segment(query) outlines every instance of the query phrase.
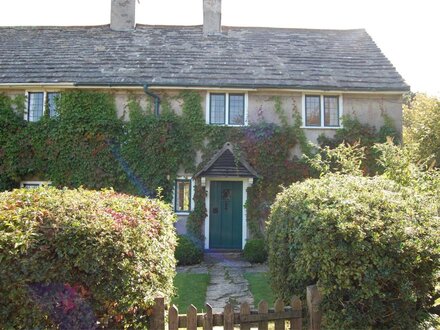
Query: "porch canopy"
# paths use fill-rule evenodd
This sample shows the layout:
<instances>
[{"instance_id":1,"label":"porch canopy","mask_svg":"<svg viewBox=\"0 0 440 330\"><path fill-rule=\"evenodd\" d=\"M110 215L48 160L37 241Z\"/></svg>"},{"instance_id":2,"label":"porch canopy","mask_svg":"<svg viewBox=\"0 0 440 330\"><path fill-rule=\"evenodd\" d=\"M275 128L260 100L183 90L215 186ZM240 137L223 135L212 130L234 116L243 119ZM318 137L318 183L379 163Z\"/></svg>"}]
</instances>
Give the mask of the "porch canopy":
<instances>
[{"instance_id":1,"label":"porch canopy","mask_svg":"<svg viewBox=\"0 0 440 330\"><path fill-rule=\"evenodd\" d=\"M259 176L256 171L252 168L248 162L241 157L239 157L235 154L233 146L230 142L226 142L224 145L212 158L201 170L194 175L195 178L202 177L202 181L204 177L231 177L254 178L258 178Z\"/></svg>"}]
</instances>

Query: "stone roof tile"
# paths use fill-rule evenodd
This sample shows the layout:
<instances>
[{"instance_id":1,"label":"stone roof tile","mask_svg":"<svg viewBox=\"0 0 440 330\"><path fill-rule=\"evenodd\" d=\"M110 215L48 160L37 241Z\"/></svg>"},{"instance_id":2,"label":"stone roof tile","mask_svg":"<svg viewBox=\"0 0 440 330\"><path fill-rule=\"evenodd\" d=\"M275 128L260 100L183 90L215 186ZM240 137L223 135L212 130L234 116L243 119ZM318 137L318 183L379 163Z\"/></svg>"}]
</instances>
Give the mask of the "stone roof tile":
<instances>
[{"instance_id":1,"label":"stone roof tile","mask_svg":"<svg viewBox=\"0 0 440 330\"><path fill-rule=\"evenodd\" d=\"M0 83L48 83L69 82L79 84L145 84L163 86L247 87L386 91L407 91L409 87L390 62L383 54L365 30L328 30L228 27L224 27L221 34L203 38L202 26L158 26L138 25L134 31L122 32L113 31L107 25L86 27L0 27Z\"/></svg>"}]
</instances>

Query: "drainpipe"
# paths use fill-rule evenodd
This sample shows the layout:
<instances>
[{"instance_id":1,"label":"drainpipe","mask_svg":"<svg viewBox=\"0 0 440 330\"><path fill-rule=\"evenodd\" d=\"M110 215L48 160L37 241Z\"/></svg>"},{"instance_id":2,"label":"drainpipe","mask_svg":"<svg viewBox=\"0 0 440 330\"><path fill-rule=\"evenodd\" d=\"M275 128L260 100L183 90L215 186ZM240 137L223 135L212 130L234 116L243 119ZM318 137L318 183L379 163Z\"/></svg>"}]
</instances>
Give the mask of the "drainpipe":
<instances>
[{"instance_id":1,"label":"drainpipe","mask_svg":"<svg viewBox=\"0 0 440 330\"><path fill-rule=\"evenodd\" d=\"M146 84L143 85L144 93L154 98L155 102L154 107L154 112L157 118L159 115L160 97L156 94L148 90L148 85Z\"/></svg>"}]
</instances>

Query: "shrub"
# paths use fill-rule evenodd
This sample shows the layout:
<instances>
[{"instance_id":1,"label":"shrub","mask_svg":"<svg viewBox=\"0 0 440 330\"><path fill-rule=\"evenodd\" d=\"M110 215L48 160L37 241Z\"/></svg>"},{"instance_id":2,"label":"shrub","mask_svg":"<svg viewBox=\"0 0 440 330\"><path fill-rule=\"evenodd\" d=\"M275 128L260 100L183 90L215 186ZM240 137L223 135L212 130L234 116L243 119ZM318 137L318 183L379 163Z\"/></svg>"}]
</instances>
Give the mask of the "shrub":
<instances>
[{"instance_id":1,"label":"shrub","mask_svg":"<svg viewBox=\"0 0 440 330\"><path fill-rule=\"evenodd\" d=\"M317 283L323 294L323 310L325 327L331 329L415 329L429 318L427 310L433 303L432 296L440 267L440 240L439 219L434 205L415 191L381 177L372 178L330 174L320 179L310 179L302 183L295 183L278 195L276 201L272 207L267 234L269 242L269 263L273 289L275 293L287 300L294 294L304 294L308 285Z\"/></svg>"},{"instance_id":2,"label":"shrub","mask_svg":"<svg viewBox=\"0 0 440 330\"><path fill-rule=\"evenodd\" d=\"M0 193L0 297L0 324L9 329L75 328L88 329L97 328L96 321L104 328L145 328L148 324L148 318L154 297L159 291L167 297L172 297L175 262L173 254L176 240L173 224L174 216L169 206L160 201L119 194L112 191L60 190L53 188L41 188L33 190L23 189Z\"/></svg>"},{"instance_id":3,"label":"shrub","mask_svg":"<svg viewBox=\"0 0 440 330\"><path fill-rule=\"evenodd\" d=\"M248 240L244 248L243 255L245 259L251 263L262 263L266 261L267 259L267 251L266 242L262 239L255 239L251 240Z\"/></svg>"},{"instance_id":4,"label":"shrub","mask_svg":"<svg viewBox=\"0 0 440 330\"><path fill-rule=\"evenodd\" d=\"M183 235L178 235L178 243L175 252L175 257L177 261L178 265L191 265L200 263L203 259L203 250L201 246L201 242L195 239L190 238L189 236Z\"/></svg>"}]
</instances>

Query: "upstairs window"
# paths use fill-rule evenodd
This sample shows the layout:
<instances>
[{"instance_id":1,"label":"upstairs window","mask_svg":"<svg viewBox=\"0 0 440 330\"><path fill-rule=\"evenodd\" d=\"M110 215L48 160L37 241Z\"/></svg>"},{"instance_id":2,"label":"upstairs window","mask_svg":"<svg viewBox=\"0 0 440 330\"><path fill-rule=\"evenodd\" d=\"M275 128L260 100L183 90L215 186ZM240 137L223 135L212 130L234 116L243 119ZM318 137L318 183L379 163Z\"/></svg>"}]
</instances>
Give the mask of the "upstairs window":
<instances>
[{"instance_id":1,"label":"upstairs window","mask_svg":"<svg viewBox=\"0 0 440 330\"><path fill-rule=\"evenodd\" d=\"M44 111L44 93L42 92L31 92L28 94L27 120L33 122L39 121L43 115Z\"/></svg>"},{"instance_id":2,"label":"upstairs window","mask_svg":"<svg viewBox=\"0 0 440 330\"><path fill-rule=\"evenodd\" d=\"M246 125L246 95L238 93L209 93L207 111L209 115L209 124L220 125L241 126Z\"/></svg>"},{"instance_id":3,"label":"upstairs window","mask_svg":"<svg viewBox=\"0 0 440 330\"><path fill-rule=\"evenodd\" d=\"M51 117L57 116L58 114L56 108L56 99L60 94L57 92L28 92L27 112L25 115L25 119L31 122L35 122L40 120L42 116L46 114Z\"/></svg>"},{"instance_id":4,"label":"upstairs window","mask_svg":"<svg viewBox=\"0 0 440 330\"><path fill-rule=\"evenodd\" d=\"M321 127L336 128L340 127L340 119L341 115L340 102L340 96L330 95L305 95L304 104L304 127Z\"/></svg>"},{"instance_id":5,"label":"upstairs window","mask_svg":"<svg viewBox=\"0 0 440 330\"><path fill-rule=\"evenodd\" d=\"M226 124L225 120L226 116L225 117L226 111L226 94L211 94L210 97L210 123L213 124Z\"/></svg>"},{"instance_id":6,"label":"upstairs window","mask_svg":"<svg viewBox=\"0 0 440 330\"><path fill-rule=\"evenodd\" d=\"M175 185L175 212L178 213L186 212L190 212L191 208L191 180L183 179L177 179Z\"/></svg>"},{"instance_id":7,"label":"upstairs window","mask_svg":"<svg viewBox=\"0 0 440 330\"><path fill-rule=\"evenodd\" d=\"M54 117L59 115L58 114L56 107L56 100L58 96L59 98L60 93L56 92L48 92L47 95L47 110L50 117Z\"/></svg>"},{"instance_id":8,"label":"upstairs window","mask_svg":"<svg viewBox=\"0 0 440 330\"><path fill-rule=\"evenodd\" d=\"M306 96L305 105L305 122L306 126L321 126L321 100L320 96Z\"/></svg>"}]
</instances>

